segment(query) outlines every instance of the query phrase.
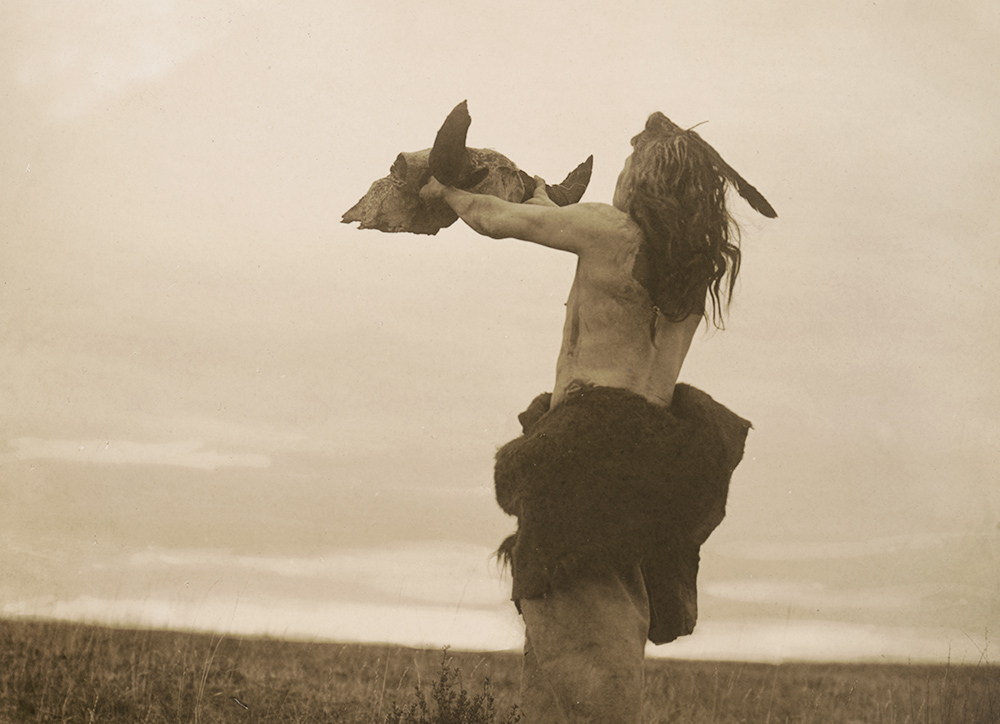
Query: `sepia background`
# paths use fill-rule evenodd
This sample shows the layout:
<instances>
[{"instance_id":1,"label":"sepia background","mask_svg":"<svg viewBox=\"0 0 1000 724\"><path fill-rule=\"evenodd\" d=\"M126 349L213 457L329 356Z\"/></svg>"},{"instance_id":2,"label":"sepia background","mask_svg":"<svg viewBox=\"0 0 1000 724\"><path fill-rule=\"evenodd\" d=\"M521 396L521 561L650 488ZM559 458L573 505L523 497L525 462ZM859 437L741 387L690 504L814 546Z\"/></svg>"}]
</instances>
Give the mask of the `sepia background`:
<instances>
[{"instance_id":1,"label":"sepia background","mask_svg":"<svg viewBox=\"0 0 1000 724\"><path fill-rule=\"evenodd\" d=\"M460 223L432 237L360 231L339 220L401 152L427 148L449 109L466 98L473 118L469 145L494 148L553 183L592 153L595 173L585 200L608 202L630 140L654 109L698 132L773 203L780 218L765 221L734 195L731 206L743 227L744 266L726 330L699 333L681 377L754 422L745 458L734 477L727 519L704 547L696 634L651 654L703 658L979 661L1000 628L1000 393L1000 296L996 294L1000 11L993 2L800 3L524 2L215 3L123 0L89 4L15 2L0 14L0 614L327 639L497 649L519 646L521 626L490 553L514 525L492 500L492 455L518 431L516 416L537 393L551 388L574 257L566 253L480 237Z\"/></svg>"}]
</instances>

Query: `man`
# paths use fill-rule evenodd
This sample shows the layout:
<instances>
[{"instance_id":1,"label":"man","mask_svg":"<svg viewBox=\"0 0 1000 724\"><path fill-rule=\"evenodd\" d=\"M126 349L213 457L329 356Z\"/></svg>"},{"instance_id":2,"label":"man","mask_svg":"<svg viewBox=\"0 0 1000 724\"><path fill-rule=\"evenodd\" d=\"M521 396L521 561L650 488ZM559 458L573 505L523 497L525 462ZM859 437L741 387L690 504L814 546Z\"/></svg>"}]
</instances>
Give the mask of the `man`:
<instances>
[{"instance_id":1,"label":"man","mask_svg":"<svg viewBox=\"0 0 1000 724\"><path fill-rule=\"evenodd\" d=\"M426 204L444 200L473 230L493 238L516 238L576 254L579 262L570 292L553 393L539 396L520 417L525 434L499 449L496 468L497 499L503 509L518 518L518 532L500 547L513 567L513 598L524 619L526 633L521 706L527 722L637 722L641 711L642 664L645 641L664 643L693 630L696 613L695 583L699 547L723 518L730 475L741 458L749 424L694 388L677 384L681 367L703 316L719 324L739 270L738 233L725 205L726 183L732 183L762 214L776 215L764 199L740 177L696 133L680 129L658 112L632 141L633 150L618 179L613 204L583 203L560 207L549 201L540 178L533 197L521 205L448 187L432 178L419 193Z\"/></svg>"}]
</instances>

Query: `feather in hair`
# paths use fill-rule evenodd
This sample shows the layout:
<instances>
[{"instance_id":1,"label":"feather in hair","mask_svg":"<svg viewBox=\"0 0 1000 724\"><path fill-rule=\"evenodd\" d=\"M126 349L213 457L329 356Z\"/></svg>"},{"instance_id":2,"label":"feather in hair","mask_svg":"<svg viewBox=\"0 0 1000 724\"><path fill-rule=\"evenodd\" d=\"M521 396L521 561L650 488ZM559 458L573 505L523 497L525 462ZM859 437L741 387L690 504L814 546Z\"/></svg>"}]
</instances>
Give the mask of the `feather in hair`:
<instances>
[{"instance_id":1,"label":"feather in hair","mask_svg":"<svg viewBox=\"0 0 1000 724\"><path fill-rule=\"evenodd\" d=\"M672 132L684 136L700 145L718 172L748 203L754 210L768 218L777 218L776 211L757 189L748 182L727 163L722 159L721 155L692 128L685 130L678 126L663 114L656 114L660 123Z\"/></svg>"}]
</instances>

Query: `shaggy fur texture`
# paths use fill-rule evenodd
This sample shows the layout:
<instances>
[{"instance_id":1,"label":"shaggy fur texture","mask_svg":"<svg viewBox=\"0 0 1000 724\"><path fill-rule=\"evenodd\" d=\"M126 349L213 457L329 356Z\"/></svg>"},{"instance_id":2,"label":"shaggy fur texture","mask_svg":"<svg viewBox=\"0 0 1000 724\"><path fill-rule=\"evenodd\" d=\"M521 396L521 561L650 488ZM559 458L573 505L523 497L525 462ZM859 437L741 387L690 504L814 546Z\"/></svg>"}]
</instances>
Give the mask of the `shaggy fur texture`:
<instances>
[{"instance_id":1,"label":"shaggy fur texture","mask_svg":"<svg viewBox=\"0 0 1000 724\"><path fill-rule=\"evenodd\" d=\"M701 545L723 518L731 474L742 458L745 439L751 425L701 391L686 385L677 385L670 409L655 406L629 390L590 386L570 395L555 409L549 410L549 395L540 395L520 417L525 433L498 450L495 469L496 497L503 511L518 518L518 532L506 540L499 551L513 569L513 600L542 596L565 576L585 576L597 561L619 567L641 560L650 599L651 615L650 640L661 644L692 632L697 615L695 582Z\"/></svg>"}]
</instances>

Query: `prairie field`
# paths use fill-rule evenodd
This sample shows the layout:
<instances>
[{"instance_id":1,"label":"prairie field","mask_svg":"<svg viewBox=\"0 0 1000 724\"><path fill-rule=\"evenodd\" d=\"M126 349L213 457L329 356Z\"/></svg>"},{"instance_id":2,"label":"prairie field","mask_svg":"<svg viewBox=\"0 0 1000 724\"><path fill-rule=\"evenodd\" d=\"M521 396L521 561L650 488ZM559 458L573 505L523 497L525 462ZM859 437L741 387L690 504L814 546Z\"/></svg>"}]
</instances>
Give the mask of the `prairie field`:
<instances>
[{"instance_id":1,"label":"prairie field","mask_svg":"<svg viewBox=\"0 0 1000 724\"><path fill-rule=\"evenodd\" d=\"M320 643L148 630L118 629L61 622L0 620L0 722L196 723L235 722L390 724L480 724L516 722L520 657L516 652L467 652L411 649L397 646ZM653 659L646 662L645 723L728 724L744 723L995 724L1000 723L1000 668L984 661L974 666L943 665L696 662ZM438 701L452 708L440 712Z\"/></svg>"}]
</instances>

